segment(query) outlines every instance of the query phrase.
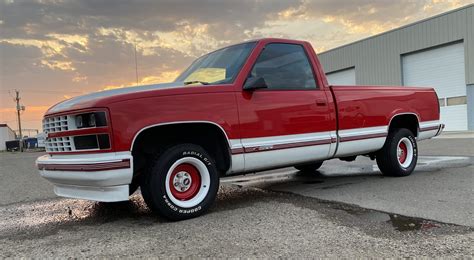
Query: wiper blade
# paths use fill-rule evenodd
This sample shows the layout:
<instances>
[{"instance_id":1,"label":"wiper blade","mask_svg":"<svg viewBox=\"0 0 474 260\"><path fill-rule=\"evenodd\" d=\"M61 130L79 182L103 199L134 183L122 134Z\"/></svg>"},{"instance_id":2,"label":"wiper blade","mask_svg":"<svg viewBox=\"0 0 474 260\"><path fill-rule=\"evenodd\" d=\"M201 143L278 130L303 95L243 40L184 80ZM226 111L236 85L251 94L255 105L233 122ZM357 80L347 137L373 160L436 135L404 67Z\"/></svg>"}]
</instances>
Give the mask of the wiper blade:
<instances>
[{"instance_id":1,"label":"wiper blade","mask_svg":"<svg viewBox=\"0 0 474 260\"><path fill-rule=\"evenodd\" d=\"M199 81L187 81L183 83L185 84L183 85L196 84L194 83L199 83L203 85L207 85L211 84L209 82Z\"/></svg>"}]
</instances>

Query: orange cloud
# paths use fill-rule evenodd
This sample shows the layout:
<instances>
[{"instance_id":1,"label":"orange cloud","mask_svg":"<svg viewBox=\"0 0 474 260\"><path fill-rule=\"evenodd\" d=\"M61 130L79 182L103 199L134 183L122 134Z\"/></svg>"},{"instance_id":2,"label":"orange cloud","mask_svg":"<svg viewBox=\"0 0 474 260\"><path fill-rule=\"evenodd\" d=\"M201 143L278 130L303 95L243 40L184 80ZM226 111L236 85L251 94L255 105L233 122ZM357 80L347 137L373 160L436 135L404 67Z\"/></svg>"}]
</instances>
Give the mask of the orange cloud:
<instances>
[{"instance_id":1,"label":"orange cloud","mask_svg":"<svg viewBox=\"0 0 474 260\"><path fill-rule=\"evenodd\" d=\"M46 34L48 39L42 40L34 39L12 38L1 39L0 43L8 43L14 45L33 47L39 48L43 56L39 64L45 67L55 70L72 71L76 70L73 63L65 53L65 48L71 48L83 53L88 50L88 43L89 41L88 36L72 34ZM59 55L61 60L57 60Z\"/></svg>"},{"instance_id":2,"label":"orange cloud","mask_svg":"<svg viewBox=\"0 0 474 260\"><path fill-rule=\"evenodd\" d=\"M171 49L187 56L194 57L214 49L224 44L230 43L230 41L215 39L210 33L210 29L208 24L192 24L186 21L178 23L178 28L173 31L153 31L146 35L143 35L131 30L126 30L122 28L106 28L102 27L97 30L98 34L102 36L114 36L118 41L132 45L136 45L137 49L142 55L147 56L157 55L158 48L162 48Z\"/></svg>"}]
</instances>

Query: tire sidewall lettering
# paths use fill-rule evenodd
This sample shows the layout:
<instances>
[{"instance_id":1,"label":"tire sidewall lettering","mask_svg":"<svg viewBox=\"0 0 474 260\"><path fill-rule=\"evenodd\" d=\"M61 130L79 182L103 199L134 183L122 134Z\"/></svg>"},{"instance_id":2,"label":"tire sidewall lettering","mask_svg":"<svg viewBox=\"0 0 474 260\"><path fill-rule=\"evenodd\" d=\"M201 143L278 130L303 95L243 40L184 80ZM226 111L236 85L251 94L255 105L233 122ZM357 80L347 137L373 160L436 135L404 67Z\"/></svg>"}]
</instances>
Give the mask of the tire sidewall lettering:
<instances>
[{"instance_id":1,"label":"tire sidewall lettering","mask_svg":"<svg viewBox=\"0 0 474 260\"><path fill-rule=\"evenodd\" d=\"M418 154L417 151L417 144L413 136L408 136L407 138L409 139L412 144L413 148L413 157L416 158Z\"/></svg>"},{"instance_id":2,"label":"tire sidewall lettering","mask_svg":"<svg viewBox=\"0 0 474 260\"><path fill-rule=\"evenodd\" d=\"M197 207L187 209L176 206L171 202L170 201L166 195L163 195L163 199L165 203L171 210L184 214L188 214L195 213L201 210L202 208L200 205L196 206Z\"/></svg>"},{"instance_id":3,"label":"tire sidewall lettering","mask_svg":"<svg viewBox=\"0 0 474 260\"><path fill-rule=\"evenodd\" d=\"M206 157L202 154L200 152L192 151L185 151L183 152L182 153L183 157L190 156L197 158L199 158L204 164L208 166L212 165L212 163L210 159Z\"/></svg>"}]
</instances>

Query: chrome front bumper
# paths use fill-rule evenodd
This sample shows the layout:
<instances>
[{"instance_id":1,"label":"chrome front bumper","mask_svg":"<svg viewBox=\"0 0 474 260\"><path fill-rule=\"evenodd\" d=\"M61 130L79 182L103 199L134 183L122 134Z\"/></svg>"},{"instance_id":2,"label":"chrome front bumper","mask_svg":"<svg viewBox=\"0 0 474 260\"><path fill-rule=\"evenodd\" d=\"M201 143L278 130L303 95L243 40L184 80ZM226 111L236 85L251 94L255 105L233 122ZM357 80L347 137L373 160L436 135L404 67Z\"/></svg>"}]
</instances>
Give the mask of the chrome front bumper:
<instances>
[{"instance_id":1,"label":"chrome front bumper","mask_svg":"<svg viewBox=\"0 0 474 260\"><path fill-rule=\"evenodd\" d=\"M106 153L71 155L45 155L40 157L36 160L36 164L42 177L54 184L54 192L59 196L108 202L128 200L129 194L129 185L131 182L133 174L133 158L130 152L121 152L119 153Z\"/></svg>"}]
</instances>

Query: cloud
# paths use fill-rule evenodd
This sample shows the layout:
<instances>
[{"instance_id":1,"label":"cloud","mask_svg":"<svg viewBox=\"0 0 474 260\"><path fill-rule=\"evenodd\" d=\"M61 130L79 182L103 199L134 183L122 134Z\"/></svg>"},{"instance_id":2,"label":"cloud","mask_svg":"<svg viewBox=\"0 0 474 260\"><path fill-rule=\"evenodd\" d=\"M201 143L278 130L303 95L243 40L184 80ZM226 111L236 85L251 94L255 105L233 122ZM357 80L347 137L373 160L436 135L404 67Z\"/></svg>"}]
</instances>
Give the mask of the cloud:
<instances>
[{"instance_id":1,"label":"cloud","mask_svg":"<svg viewBox=\"0 0 474 260\"><path fill-rule=\"evenodd\" d=\"M103 36L112 36L118 41L127 44L136 46L137 49L142 55L147 56L159 55L164 49L173 50L187 56L195 57L229 42L228 40L217 40L209 35L209 25L205 24L191 24L188 22L180 22L177 30L165 32L155 31L143 33L122 29L124 28L98 28L98 35Z\"/></svg>"},{"instance_id":2,"label":"cloud","mask_svg":"<svg viewBox=\"0 0 474 260\"><path fill-rule=\"evenodd\" d=\"M397 1L379 0L274 0L270 1L254 0L41 0L22 1L3 0L0 4L0 85L2 93L0 100L0 109L11 105L11 101L5 91L9 89L20 89L24 97L23 102L28 107L47 107L67 97L108 88L122 87L136 84L135 65L135 45L139 80L139 84L150 84L172 80L198 56L215 49L231 44L255 38L268 37L296 38L310 41L319 52L473 2L468 0L401 0ZM40 127L37 123L27 123L26 127Z\"/></svg>"},{"instance_id":3,"label":"cloud","mask_svg":"<svg viewBox=\"0 0 474 260\"><path fill-rule=\"evenodd\" d=\"M88 36L75 35L57 34L46 34L46 39L33 39L11 38L5 38L0 40L0 43L4 43L14 45L28 47L33 47L37 48L41 51L42 55L39 62L35 64L44 66L51 69L65 70L74 71L73 61L70 60L65 50L67 48L79 51L85 53L88 49L87 45L88 43Z\"/></svg>"},{"instance_id":4,"label":"cloud","mask_svg":"<svg viewBox=\"0 0 474 260\"><path fill-rule=\"evenodd\" d=\"M153 75L142 77L138 82L129 82L125 84L115 85L113 85L113 84L102 87L102 90L108 90L121 88L138 85L148 85L160 83L164 83L171 82L179 76L180 72L181 71L167 71L165 72L160 73L157 75Z\"/></svg>"}]
</instances>

